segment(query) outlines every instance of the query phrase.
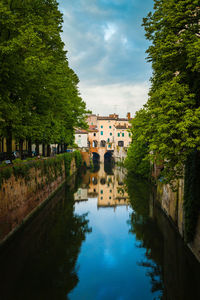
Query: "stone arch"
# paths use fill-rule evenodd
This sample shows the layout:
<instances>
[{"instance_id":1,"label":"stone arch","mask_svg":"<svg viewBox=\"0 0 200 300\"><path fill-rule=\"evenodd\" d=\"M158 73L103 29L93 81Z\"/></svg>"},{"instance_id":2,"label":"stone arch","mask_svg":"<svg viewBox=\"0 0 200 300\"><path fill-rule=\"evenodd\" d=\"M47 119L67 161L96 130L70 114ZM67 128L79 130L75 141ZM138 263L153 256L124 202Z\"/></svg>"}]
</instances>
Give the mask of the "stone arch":
<instances>
[{"instance_id":1,"label":"stone arch","mask_svg":"<svg viewBox=\"0 0 200 300\"><path fill-rule=\"evenodd\" d=\"M98 153L94 152L92 152L92 157L94 165L95 164L99 163L100 159L100 155Z\"/></svg>"},{"instance_id":2,"label":"stone arch","mask_svg":"<svg viewBox=\"0 0 200 300\"><path fill-rule=\"evenodd\" d=\"M113 151L107 151L104 155L104 162L109 162L109 163L113 161Z\"/></svg>"},{"instance_id":3,"label":"stone arch","mask_svg":"<svg viewBox=\"0 0 200 300\"><path fill-rule=\"evenodd\" d=\"M124 147L124 141L118 141L118 146L120 147Z\"/></svg>"},{"instance_id":4,"label":"stone arch","mask_svg":"<svg viewBox=\"0 0 200 300\"><path fill-rule=\"evenodd\" d=\"M105 140L101 140L100 145L100 147L106 147L106 141Z\"/></svg>"},{"instance_id":5,"label":"stone arch","mask_svg":"<svg viewBox=\"0 0 200 300\"><path fill-rule=\"evenodd\" d=\"M95 140L93 140L92 145L93 149L94 148L98 147L98 142Z\"/></svg>"}]
</instances>

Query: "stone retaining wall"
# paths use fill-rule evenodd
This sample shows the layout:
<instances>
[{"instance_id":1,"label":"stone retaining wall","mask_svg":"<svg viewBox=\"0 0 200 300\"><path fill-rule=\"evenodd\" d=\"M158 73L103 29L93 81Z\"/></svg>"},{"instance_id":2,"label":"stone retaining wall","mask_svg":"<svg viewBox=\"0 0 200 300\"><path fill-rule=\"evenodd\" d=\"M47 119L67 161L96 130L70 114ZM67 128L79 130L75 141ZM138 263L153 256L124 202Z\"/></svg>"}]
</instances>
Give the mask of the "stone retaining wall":
<instances>
[{"instance_id":1,"label":"stone retaining wall","mask_svg":"<svg viewBox=\"0 0 200 300\"><path fill-rule=\"evenodd\" d=\"M171 187L167 184L163 184L160 182L157 183L157 193L156 200L160 203L161 207L177 228L177 229L182 237L184 238L184 209L183 205L184 195L184 180L179 180L178 183L178 187L177 191L174 192ZM188 245L192 251L199 261L200 261L200 215L199 218L197 225L194 239L192 243L188 244Z\"/></svg>"},{"instance_id":2,"label":"stone retaining wall","mask_svg":"<svg viewBox=\"0 0 200 300\"><path fill-rule=\"evenodd\" d=\"M65 177L64 162L63 160L62 169L62 175L59 174L52 182L48 182L47 175L43 174L40 169L31 168L30 173L30 178L27 182L26 179L21 177L17 178L13 175L7 180L2 184L0 191L0 242L5 239L8 234L10 233L18 226L22 223L24 219L28 217L31 212L47 199L65 182L66 178ZM71 162L70 175L74 174L76 172L76 168L75 159L73 158Z\"/></svg>"}]
</instances>

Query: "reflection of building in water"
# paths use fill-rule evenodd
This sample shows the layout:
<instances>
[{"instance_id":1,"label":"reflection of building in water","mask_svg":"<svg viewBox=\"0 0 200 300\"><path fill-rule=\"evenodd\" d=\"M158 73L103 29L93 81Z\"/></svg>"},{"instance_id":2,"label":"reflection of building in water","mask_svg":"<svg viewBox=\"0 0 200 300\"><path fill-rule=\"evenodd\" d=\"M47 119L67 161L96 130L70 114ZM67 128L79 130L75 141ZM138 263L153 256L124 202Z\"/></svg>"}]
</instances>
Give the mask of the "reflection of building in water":
<instances>
[{"instance_id":1,"label":"reflection of building in water","mask_svg":"<svg viewBox=\"0 0 200 300\"><path fill-rule=\"evenodd\" d=\"M79 188L75 194L74 195L74 199L76 202L83 201L87 201L88 199L88 189L86 188Z\"/></svg>"},{"instance_id":2,"label":"reflection of building in water","mask_svg":"<svg viewBox=\"0 0 200 300\"><path fill-rule=\"evenodd\" d=\"M129 203L128 195L124 188L123 183L125 175L122 169L116 168L114 169L114 173L111 175L106 174L104 170L104 166L100 164L100 169L98 173L91 173L90 176L90 180L88 192L88 196L91 197L98 197L98 207L113 207L125 205L127 206Z\"/></svg>"}]
</instances>

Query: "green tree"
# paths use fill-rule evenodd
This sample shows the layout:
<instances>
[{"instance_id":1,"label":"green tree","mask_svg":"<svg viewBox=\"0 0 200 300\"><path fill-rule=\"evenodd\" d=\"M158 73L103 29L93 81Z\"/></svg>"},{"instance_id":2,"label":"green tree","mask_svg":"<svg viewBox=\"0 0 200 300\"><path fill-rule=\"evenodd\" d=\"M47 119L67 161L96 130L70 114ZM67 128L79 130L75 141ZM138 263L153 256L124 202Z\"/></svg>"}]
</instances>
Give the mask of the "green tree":
<instances>
[{"instance_id":1,"label":"green tree","mask_svg":"<svg viewBox=\"0 0 200 300\"><path fill-rule=\"evenodd\" d=\"M199 150L200 144L199 129L200 131L200 73L199 69L200 57L200 16L199 1L189 0L154 0L154 12L149 14L143 21L143 25L146 31L146 37L152 42L147 51L148 57L148 61L152 62L153 74L151 80L151 87L147 104L145 108L150 117L148 123L141 134L140 143L146 141L149 145L149 151L151 159L155 162L163 161L164 165L164 176L166 181L169 182L178 177L183 177L184 166L188 156L195 149ZM140 113L141 123L144 116Z\"/></svg>"},{"instance_id":2,"label":"green tree","mask_svg":"<svg viewBox=\"0 0 200 300\"><path fill-rule=\"evenodd\" d=\"M125 162L125 166L131 174L132 173L133 173L141 176L145 178L149 178L150 168L150 162L148 157L149 151L149 144L147 140L145 140L145 136L147 135L147 131L145 134L145 130L148 130L149 117L148 113L145 109L141 109L141 110L137 112L135 117L132 121L132 126L131 130L132 134L132 142L128 150L127 158L126 158Z\"/></svg>"},{"instance_id":3,"label":"green tree","mask_svg":"<svg viewBox=\"0 0 200 300\"><path fill-rule=\"evenodd\" d=\"M80 97L78 90L78 76L69 68L63 43L60 36L62 29L62 15L59 11L57 1L53 0L37 0L33 1L27 0L23 1L17 0L5 0L0 2L0 26L1 30L0 41L0 62L1 66L0 71L0 122L2 135L7 138L7 149L10 154L12 137L22 142L25 138L36 142L49 143L53 142L64 143L69 143L73 138L73 127L79 124L85 125L84 121L86 112L85 104Z\"/></svg>"}]
</instances>

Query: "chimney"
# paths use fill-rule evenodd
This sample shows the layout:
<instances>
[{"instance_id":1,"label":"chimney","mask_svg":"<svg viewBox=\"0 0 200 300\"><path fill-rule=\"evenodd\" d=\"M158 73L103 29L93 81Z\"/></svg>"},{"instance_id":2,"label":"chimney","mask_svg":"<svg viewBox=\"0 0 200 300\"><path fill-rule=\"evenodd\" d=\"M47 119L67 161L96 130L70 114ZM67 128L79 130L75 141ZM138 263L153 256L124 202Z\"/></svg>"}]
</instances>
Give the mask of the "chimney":
<instances>
[{"instance_id":1,"label":"chimney","mask_svg":"<svg viewBox=\"0 0 200 300\"><path fill-rule=\"evenodd\" d=\"M129 112L128 111L127 116L128 120L132 119L131 118L131 113Z\"/></svg>"}]
</instances>

